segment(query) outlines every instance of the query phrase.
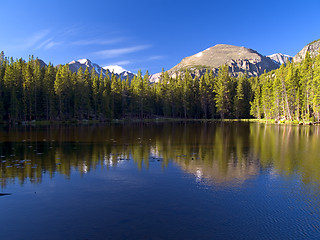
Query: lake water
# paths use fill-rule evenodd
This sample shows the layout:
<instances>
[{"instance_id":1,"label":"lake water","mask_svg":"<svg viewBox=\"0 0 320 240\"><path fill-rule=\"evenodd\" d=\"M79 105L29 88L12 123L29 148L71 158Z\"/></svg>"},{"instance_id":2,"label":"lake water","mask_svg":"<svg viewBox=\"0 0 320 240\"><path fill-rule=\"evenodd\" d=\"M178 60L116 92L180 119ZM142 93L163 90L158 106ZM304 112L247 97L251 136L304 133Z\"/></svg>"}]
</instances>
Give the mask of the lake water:
<instances>
[{"instance_id":1,"label":"lake water","mask_svg":"<svg viewBox=\"0 0 320 240\"><path fill-rule=\"evenodd\" d=\"M51 126L35 127L31 126L0 130L0 173L1 193L11 193L11 195L0 196L0 239L164 239L320 239L320 128L316 126L283 126L252 123L219 122L187 123L121 124L98 126Z\"/></svg>"}]
</instances>

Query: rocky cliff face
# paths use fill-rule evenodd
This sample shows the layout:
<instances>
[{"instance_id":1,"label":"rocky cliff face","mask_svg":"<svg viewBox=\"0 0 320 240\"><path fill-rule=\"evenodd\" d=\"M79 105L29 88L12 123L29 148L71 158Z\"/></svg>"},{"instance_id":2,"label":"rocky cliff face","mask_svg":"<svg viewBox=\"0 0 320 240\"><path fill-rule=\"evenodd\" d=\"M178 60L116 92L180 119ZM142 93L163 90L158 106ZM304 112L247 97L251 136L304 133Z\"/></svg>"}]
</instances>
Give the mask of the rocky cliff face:
<instances>
[{"instance_id":1,"label":"rocky cliff face","mask_svg":"<svg viewBox=\"0 0 320 240\"><path fill-rule=\"evenodd\" d=\"M269 58L264 56L253 50L248 48L222 44L219 44L214 46L196 54L185 58L177 65L168 71L170 76L175 77L179 74L187 69L194 75L199 76L203 74L207 69L217 73L220 66L227 64L229 67L229 71L232 76L237 76L241 73L247 72L247 75L250 77L261 75L265 71L270 71L279 67L279 65Z\"/></svg>"},{"instance_id":2,"label":"rocky cliff face","mask_svg":"<svg viewBox=\"0 0 320 240\"><path fill-rule=\"evenodd\" d=\"M279 65L279 66L288 62L289 61L291 62L293 58L292 56L291 58L291 56L280 53L275 53L277 54L274 54L267 56L269 58L275 62L275 63Z\"/></svg>"},{"instance_id":3,"label":"rocky cliff face","mask_svg":"<svg viewBox=\"0 0 320 240\"><path fill-rule=\"evenodd\" d=\"M77 72L80 67L82 67L83 71L84 71L87 67L90 73L93 70L91 69L95 69L96 73L99 75L102 70L103 75L105 75L107 71L98 65L94 63L93 63L88 59L81 59L79 60L73 60L73 61L69 63L69 69L73 72Z\"/></svg>"},{"instance_id":4,"label":"rocky cliff face","mask_svg":"<svg viewBox=\"0 0 320 240\"><path fill-rule=\"evenodd\" d=\"M305 46L301 51L294 56L293 61L297 63L299 63L303 61L307 52L309 52L311 57L314 57L318 55L320 46L320 39L315 41L314 41Z\"/></svg>"}]
</instances>

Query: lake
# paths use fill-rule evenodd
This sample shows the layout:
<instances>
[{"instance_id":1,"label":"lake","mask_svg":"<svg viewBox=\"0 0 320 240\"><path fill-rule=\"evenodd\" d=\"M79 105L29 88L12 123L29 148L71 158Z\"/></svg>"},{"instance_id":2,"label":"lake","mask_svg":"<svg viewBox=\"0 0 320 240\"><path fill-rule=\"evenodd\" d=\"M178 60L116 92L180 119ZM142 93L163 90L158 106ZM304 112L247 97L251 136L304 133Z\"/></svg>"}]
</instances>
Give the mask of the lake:
<instances>
[{"instance_id":1,"label":"lake","mask_svg":"<svg viewBox=\"0 0 320 240\"><path fill-rule=\"evenodd\" d=\"M9 129L4 127L0 129L0 172L1 193L10 193L0 197L0 239L171 239L320 239L320 126L292 126L237 122L213 122L173 123L89 125L22 126Z\"/></svg>"}]
</instances>

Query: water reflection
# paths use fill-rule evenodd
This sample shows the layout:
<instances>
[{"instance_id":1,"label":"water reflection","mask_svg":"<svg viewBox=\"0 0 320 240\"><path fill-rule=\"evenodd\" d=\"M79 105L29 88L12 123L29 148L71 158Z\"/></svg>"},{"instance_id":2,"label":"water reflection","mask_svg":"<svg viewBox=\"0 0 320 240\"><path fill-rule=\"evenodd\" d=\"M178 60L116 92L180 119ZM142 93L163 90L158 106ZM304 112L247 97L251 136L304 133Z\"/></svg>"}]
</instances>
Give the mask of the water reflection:
<instances>
[{"instance_id":1,"label":"water reflection","mask_svg":"<svg viewBox=\"0 0 320 240\"><path fill-rule=\"evenodd\" d=\"M129 161L133 160L138 169L149 168L149 164L153 162L160 162L164 169L171 160L186 172L193 174L197 181L208 180L216 184L241 183L257 175L261 169L270 169L272 173L288 176L294 173L301 175L304 183L315 182L320 183L320 152L319 127L282 126L251 123L231 123L212 122L204 123L121 124L102 126L63 126L29 127L10 129L2 129L0 133L0 177L2 189L8 184L19 182L21 185L26 181L37 183L41 182L43 175L46 174L53 178L57 172L69 178L72 171L78 171L83 175L100 166L107 169Z\"/></svg>"}]
</instances>

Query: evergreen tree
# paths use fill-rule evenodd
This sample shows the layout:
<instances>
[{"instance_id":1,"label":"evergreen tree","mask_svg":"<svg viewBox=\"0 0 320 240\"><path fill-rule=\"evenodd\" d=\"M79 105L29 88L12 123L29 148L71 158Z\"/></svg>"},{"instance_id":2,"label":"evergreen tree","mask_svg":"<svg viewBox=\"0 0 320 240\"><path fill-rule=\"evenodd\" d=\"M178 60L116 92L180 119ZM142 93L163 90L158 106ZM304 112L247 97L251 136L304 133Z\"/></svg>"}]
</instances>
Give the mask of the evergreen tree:
<instances>
[{"instance_id":1,"label":"evergreen tree","mask_svg":"<svg viewBox=\"0 0 320 240\"><path fill-rule=\"evenodd\" d=\"M69 104L70 100L68 97L69 97L70 83L70 76L69 65L67 64L59 68L56 75L56 79L54 83L54 87L55 93L58 97L59 101L59 119L63 119L67 118L70 114L69 110L70 106Z\"/></svg>"},{"instance_id":2,"label":"evergreen tree","mask_svg":"<svg viewBox=\"0 0 320 240\"><path fill-rule=\"evenodd\" d=\"M255 77L252 82L253 99L250 103L251 105L250 114L256 118L259 119L261 119L261 88L260 84L259 79L258 77Z\"/></svg>"},{"instance_id":3,"label":"evergreen tree","mask_svg":"<svg viewBox=\"0 0 320 240\"><path fill-rule=\"evenodd\" d=\"M16 122L18 119L18 110L19 112L18 105L18 101L16 93L17 88L16 81L16 73L13 64L14 64L12 59L11 58L10 64L7 65L5 71L4 78L3 76L3 81L5 89L5 109L7 113L7 118L9 122Z\"/></svg>"},{"instance_id":4,"label":"evergreen tree","mask_svg":"<svg viewBox=\"0 0 320 240\"><path fill-rule=\"evenodd\" d=\"M229 113L230 111L231 98L230 94L231 84L231 80L229 74L229 69L227 65L224 65L219 68L218 78L216 80L214 88L215 96L215 101L217 109L217 110L220 114L221 119L224 119L225 115Z\"/></svg>"},{"instance_id":5,"label":"evergreen tree","mask_svg":"<svg viewBox=\"0 0 320 240\"><path fill-rule=\"evenodd\" d=\"M43 83L43 90L45 95L45 99L44 104L45 105L44 109L46 117L47 120L51 120L55 119L56 115L55 104L55 94L54 90L55 74L55 70L52 64L50 62L45 72Z\"/></svg>"},{"instance_id":6,"label":"evergreen tree","mask_svg":"<svg viewBox=\"0 0 320 240\"><path fill-rule=\"evenodd\" d=\"M312 102L312 106L314 113L313 112L316 121L319 122L320 120L320 55L319 53L315 60L314 69L313 88L314 93L313 96Z\"/></svg>"},{"instance_id":7,"label":"evergreen tree","mask_svg":"<svg viewBox=\"0 0 320 240\"><path fill-rule=\"evenodd\" d=\"M310 56L309 52L307 52L301 68L301 76L300 83L301 97L300 95L301 101L301 106L302 118L307 121L311 120L310 119L310 114L311 110L310 107L312 103L313 95L312 82L313 84L313 77L312 60Z\"/></svg>"}]
</instances>

